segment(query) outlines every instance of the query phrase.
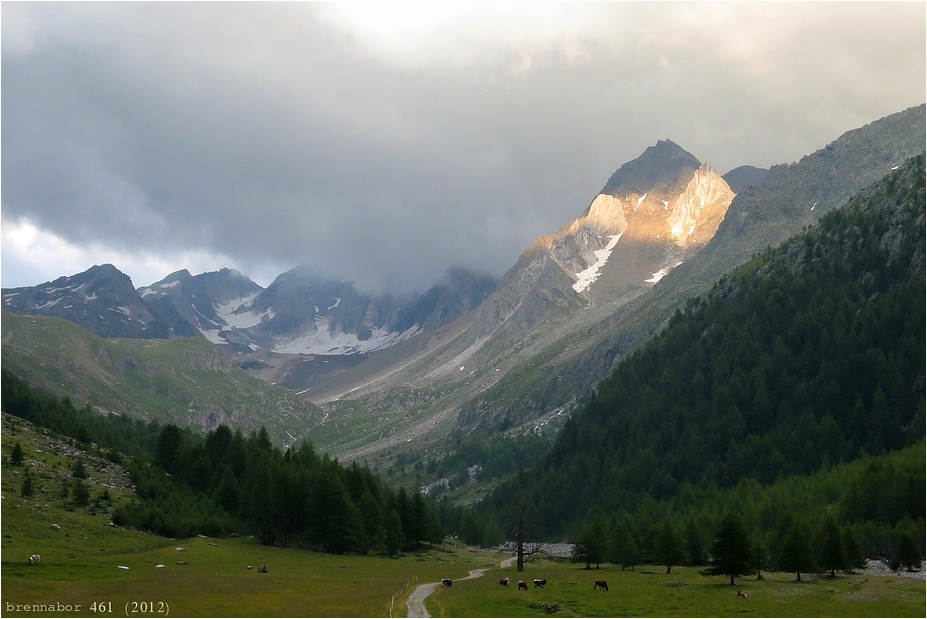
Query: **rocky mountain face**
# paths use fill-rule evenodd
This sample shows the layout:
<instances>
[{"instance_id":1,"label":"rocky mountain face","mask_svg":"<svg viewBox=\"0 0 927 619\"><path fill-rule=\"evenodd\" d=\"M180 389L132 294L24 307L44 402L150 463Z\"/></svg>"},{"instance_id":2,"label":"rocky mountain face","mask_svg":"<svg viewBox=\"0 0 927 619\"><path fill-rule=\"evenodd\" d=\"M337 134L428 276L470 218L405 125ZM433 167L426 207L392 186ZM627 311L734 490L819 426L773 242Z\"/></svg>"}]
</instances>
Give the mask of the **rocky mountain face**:
<instances>
[{"instance_id":1,"label":"rocky mountain face","mask_svg":"<svg viewBox=\"0 0 927 619\"><path fill-rule=\"evenodd\" d=\"M219 310L226 326L208 336L217 343L246 344L252 349L284 354L323 355L341 355L364 354L390 347L419 333L434 330L452 321L481 302L493 290L495 283L491 278L460 270L451 271L436 285L423 294L404 297L389 294L371 295L360 292L350 283L323 280L302 266L281 275L264 290L220 305Z\"/></svg>"},{"instance_id":2,"label":"rocky mountain face","mask_svg":"<svg viewBox=\"0 0 927 619\"><path fill-rule=\"evenodd\" d=\"M181 316L171 304L145 302L136 291L129 277L110 264L95 267L74 276L64 276L41 286L6 289L2 291L4 309L13 313L32 314L61 318L71 321L102 337L111 338L167 338L197 335L198 331Z\"/></svg>"},{"instance_id":3,"label":"rocky mountain face","mask_svg":"<svg viewBox=\"0 0 927 619\"><path fill-rule=\"evenodd\" d=\"M261 287L235 270L223 269L217 272L205 273L193 277L187 270L178 271L151 285L137 290L138 295L148 306L157 305L173 308L194 330L186 335L203 335L215 343L216 339L210 336L228 325L219 313L223 307L240 299L255 295L261 291Z\"/></svg>"},{"instance_id":4,"label":"rocky mountain face","mask_svg":"<svg viewBox=\"0 0 927 619\"><path fill-rule=\"evenodd\" d=\"M743 188L749 185L759 185L763 183L769 174L769 168L759 168L748 165L736 167L722 176L735 193L739 193Z\"/></svg>"},{"instance_id":5,"label":"rocky mountain face","mask_svg":"<svg viewBox=\"0 0 927 619\"><path fill-rule=\"evenodd\" d=\"M734 195L723 178L673 142L665 139L650 147L638 158L621 166L582 214L553 234L537 238L501 281L496 291L478 311L475 319L471 342L491 335L501 328L516 337L555 317L582 311L595 304L620 304L650 288L671 270L692 256L714 235Z\"/></svg>"},{"instance_id":6,"label":"rocky mountain face","mask_svg":"<svg viewBox=\"0 0 927 619\"><path fill-rule=\"evenodd\" d=\"M65 318L102 337L171 338L201 335L229 352L243 354L255 352L308 355L355 355L386 348L419 333L440 328L482 302L495 287L495 280L460 269L449 270L436 285L423 294L402 297L388 294L370 295L359 292L351 283L326 281L301 266L283 274L265 289L235 270L226 269L194 276L185 270L178 271L153 284L135 290L129 277L110 264L39 286L3 290L4 308L9 312Z\"/></svg>"}]
</instances>

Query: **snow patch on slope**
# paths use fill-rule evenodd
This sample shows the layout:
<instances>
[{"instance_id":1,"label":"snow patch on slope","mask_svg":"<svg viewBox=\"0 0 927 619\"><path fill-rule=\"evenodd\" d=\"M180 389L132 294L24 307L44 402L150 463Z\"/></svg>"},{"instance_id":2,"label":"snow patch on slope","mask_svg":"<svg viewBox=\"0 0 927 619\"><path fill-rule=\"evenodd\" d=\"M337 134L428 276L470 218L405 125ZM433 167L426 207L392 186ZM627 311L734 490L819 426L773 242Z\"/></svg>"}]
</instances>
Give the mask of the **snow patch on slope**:
<instances>
[{"instance_id":1,"label":"snow patch on slope","mask_svg":"<svg viewBox=\"0 0 927 619\"><path fill-rule=\"evenodd\" d=\"M219 330L208 330L201 328L199 328L200 331L205 338L209 341L214 344L226 344L228 343L221 335Z\"/></svg>"},{"instance_id":2,"label":"snow patch on slope","mask_svg":"<svg viewBox=\"0 0 927 619\"><path fill-rule=\"evenodd\" d=\"M595 282L599 275L600 269L605 265L618 241L621 237L623 233L612 235L609 244L603 249L593 252L597 259L596 263L590 266L586 269L576 274L578 280L574 283L573 287L576 292L580 293L587 289L591 284Z\"/></svg>"},{"instance_id":3,"label":"snow patch on slope","mask_svg":"<svg viewBox=\"0 0 927 619\"><path fill-rule=\"evenodd\" d=\"M370 338L361 341L356 334L348 333L330 333L326 324L320 323L317 329L288 341L276 344L272 351L276 353L297 354L332 355L363 354L386 348L408 339L419 331L419 325L415 325L403 332L391 332L383 328L374 329Z\"/></svg>"},{"instance_id":4,"label":"snow patch on slope","mask_svg":"<svg viewBox=\"0 0 927 619\"><path fill-rule=\"evenodd\" d=\"M680 261L670 267L663 268L652 275L651 278L645 280L646 284L647 283L655 284L668 274L670 270L671 270L683 263Z\"/></svg>"},{"instance_id":5,"label":"snow patch on slope","mask_svg":"<svg viewBox=\"0 0 927 619\"><path fill-rule=\"evenodd\" d=\"M261 312L248 312L236 313L239 309L248 305L260 294L256 292L250 295L232 300L222 304L214 304L214 308L218 317L224 321L230 328L245 329L250 328L259 324L266 319L271 319L275 314L271 308Z\"/></svg>"}]
</instances>

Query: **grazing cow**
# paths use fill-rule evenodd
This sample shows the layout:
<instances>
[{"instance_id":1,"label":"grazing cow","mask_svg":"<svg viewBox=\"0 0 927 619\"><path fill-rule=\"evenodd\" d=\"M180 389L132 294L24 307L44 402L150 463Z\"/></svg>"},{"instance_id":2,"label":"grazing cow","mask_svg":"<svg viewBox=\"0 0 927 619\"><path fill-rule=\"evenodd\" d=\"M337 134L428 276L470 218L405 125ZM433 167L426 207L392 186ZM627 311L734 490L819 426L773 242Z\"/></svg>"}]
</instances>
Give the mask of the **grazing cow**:
<instances>
[{"instance_id":1,"label":"grazing cow","mask_svg":"<svg viewBox=\"0 0 927 619\"><path fill-rule=\"evenodd\" d=\"M509 587L510 582L510 578L507 577L500 580L499 583L501 587Z\"/></svg>"},{"instance_id":2,"label":"grazing cow","mask_svg":"<svg viewBox=\"0 0 927 619\"><path fill-rule=\"evenodd\" d=\"M262 564L258 568L258 572L261 573L268 573L268 571L267 566Z\"/></svg>"},{"instance_id":3,"label":"grazing cow","mask_svg":"<svg viewBox=\"0 0 927 619\"><path fill-rule=\"evenodd\" d=\"M737 593L737 597L740 598L747 598L747 594L742 591L738 590Z\"/></svg>"},{"instance_id":4,"label":"grazing cow","mask_svg":"<svg viewBox=\"0 0 927 619\"><path fill-rule=\"evenodd\" d=\"M32 554L28 559L29 564L32 565L39 562L41 558L40 555L36 554Z\"/></svg>"},{"instance_id":5,"label":"grazing cow","mask_svg":"<svg viewBox=\"0 0 927 619\"><path fill-rule=\"evenodd\" d=\"M603 590L608 591L608 585L606 581L604 580L595 580L594 583L594 590L598 589L602 589Z\"/></svg>"},{"instance_id":6,"label":"grazing cow","mask_svg":"<svg viewBox=\"0 0 927 619\"><path fill-rule=\"evenodd\" d=\"M451 587L452 585L452 580L450 579L442 579L441 584L443 585L441 586Z\"/></svg>"},{"instance_id":7,"label":"grazing cow","mask_svg":"<svg viewBox=\"0 0 927 619\"><path fill-rule=\"evenodd\" d=\"M517 586L519 591L523 589L528 592L528 583L525 581L518 581Z\"/></svg>"},{"instance_id":8,"label":"grazing cow","mask_svg":"<svg viewBox=\"0 0 927 619\"><path fill-rule=\"evenodd\" d=\"M534 579L533 583L535 588L539 587L543 588L546 583L546 579Z\"/></svg>"}]
</instances>

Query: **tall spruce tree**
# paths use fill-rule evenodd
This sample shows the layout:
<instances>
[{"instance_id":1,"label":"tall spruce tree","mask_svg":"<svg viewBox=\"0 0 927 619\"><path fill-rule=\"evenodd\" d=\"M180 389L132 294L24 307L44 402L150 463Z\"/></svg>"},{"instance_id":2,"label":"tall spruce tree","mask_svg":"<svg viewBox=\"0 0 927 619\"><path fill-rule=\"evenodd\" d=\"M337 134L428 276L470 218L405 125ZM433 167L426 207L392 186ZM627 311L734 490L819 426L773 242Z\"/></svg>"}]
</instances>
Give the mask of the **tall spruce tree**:
<instances>
[{"instance_id":1,"label":"tall spruce tree","mask_svg":"<svg viewBox=\"0 0 927 619\"><path fill-rule=\"evenodd\" d=\"M735 586L735 577L752 573L751 549L750 540L743 523L740 517L733 513L727 513L721 520L712 546L710 566L704 573L708 575L730 575L730 585Z\"/></svg>"},{"instance_id":2,"label":"tall spruce tree","mask_svg":"<svg viewBox=\"0 0 927 619\"><path fill-rule=\"evenodd\" d=\"M850 568L843 537L839 528L834 521L832 517L827 517L823 523L820 534L820 549L818 557L818 563L824 570L829 570L832 578L836 576L835 570L846 570Z\"/></svg>"},{"instance_id":3,"label":"tall spruce tree","mask_svg":"<svg viewBox=\"0 0 927 619\"><path fill-rule=\"evenodd\" d=\"M608 546L608 532L607 519L601 508L590 510L589 516L574 544L574 560L585 563L586 569L590 569L593 562L598 570L601 562L605 560Z\"/></svg>"},{"instance_id":4,"label":"tall spruce tree","mask_svg":"<svg viewBox=\"0 0 927 619\"><path fill-rule=\"evenodd\" d=\"M777 564L779 569L796 573L796 582L801 582L801 573L812 571L815 566L811 545L811 538L805 526L799 522L793 522L780 544Z\"/></svg>"},{"instance_id":5,"label":"tall spruce tree","mask_svg":"<svg viewBox=\"0 0 927 619\"><path fill-rule=\"evenodd\" d=\"M607 557L610 562L621 565L623 571L628 566L634 572L634 567L640 559L639 547L630 516L626 513L621 513L616 517L615 522L609 542L609 552Z\"/></svg>"},{"instance_id":6,"label":"tall spruce tree","mask_svg":"<svg viewBox=\"0 0 927 619\"><path fill-rule=\"evenodd\" d=\"M666 573L670 575L673 565L680 565L684 562L685 558L682 541L669 519L665 519L659 524L656 532L654 554L654 559L656 563L666 566Z\"/></svg>"}]
</instances>

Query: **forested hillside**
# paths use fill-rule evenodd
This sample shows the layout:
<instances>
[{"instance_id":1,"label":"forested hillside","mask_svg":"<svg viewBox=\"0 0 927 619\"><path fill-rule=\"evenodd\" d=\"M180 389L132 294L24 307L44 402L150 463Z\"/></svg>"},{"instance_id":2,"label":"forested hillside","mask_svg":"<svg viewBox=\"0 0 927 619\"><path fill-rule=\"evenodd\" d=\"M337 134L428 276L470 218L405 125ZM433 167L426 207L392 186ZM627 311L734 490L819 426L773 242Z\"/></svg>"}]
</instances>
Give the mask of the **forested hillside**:
<instances>
[{"instance_id":1,"label":"forested hillside","mask_svg":"<svg viewBox=\"0 0 927 619\"><path fill-rule=\"evenodd\" d=\"M720 490L746 482L769 485L793 475L810 475L834 465L917 445L921 462L918 492L906 480L880 517L862 508L846 493L831 498L844 504L841 525L873 519L892 527L905 517L923 524L923 468L925 345L924 155L911 160L803 233L777 248L766 251L719 281L708 295L689 301L659 336L628 358L601 384L592 400L569 420L543 464L499 488L487 502L487 512L501 514L516 501L529 516L534 536L558 537L574 533L587 514L651 516L641 531L653 524L653 505L687 496L695 505Z\"/></svg>"},{"instance_id":2,"label":"forested hillside","mask_svg":"<svg viewBox=\"0 0 927 619\"><path fill-rule=\"evenodd\" d=\"M274 446L265 428L246 434L223 425L203 436L171 424L165 426L117 415L99 415L88 406L76 408L68 398L59 399L34 391L23 380L4 369L2 388L3 411L27 420L49 432L69 439L73 444L126 466L136 490L133 500L113 506L112 522L167 536L254 534L267 544L292 544L338 554L376 552L392 554L428 543L439 543L444 536L437 503L416 491L389 488L365 468L354 463L346 467L326 455L319 455L308 441L286 452ZM467 510L455 509L457 519Z\"/></svg>"}]
</instances>

